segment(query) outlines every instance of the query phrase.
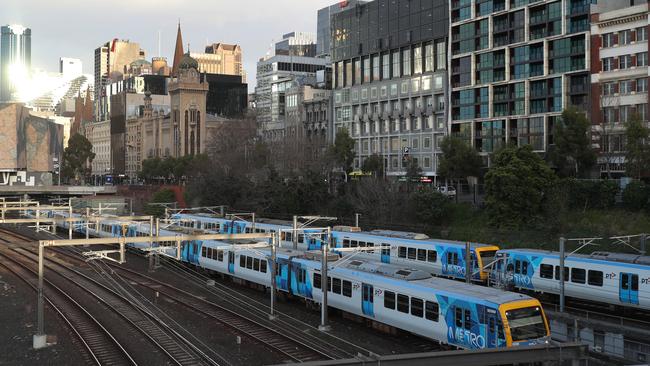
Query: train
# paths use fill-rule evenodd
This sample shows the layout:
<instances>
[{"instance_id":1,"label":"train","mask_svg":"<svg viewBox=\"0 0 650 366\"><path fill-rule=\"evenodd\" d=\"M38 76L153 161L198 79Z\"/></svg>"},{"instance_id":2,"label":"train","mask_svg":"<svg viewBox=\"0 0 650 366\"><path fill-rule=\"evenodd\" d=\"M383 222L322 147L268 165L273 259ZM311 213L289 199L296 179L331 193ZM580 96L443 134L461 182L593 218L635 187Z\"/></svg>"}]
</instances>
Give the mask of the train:
<instances>
[{"instance_id":1,"label":"train","mask_svg":"<svg viewBox=\"0 0 650 366\"><path fill-rule=\"evenodd\" d=\"M328 306L357 316L375 321L445 344L464 349L483 349L545 344L551 340L548 320L539 301L527 295L435 277L428 272L399 264L343 257L331 252L326 254L329 260L327 284ZM272 248L267 243L250 242L254 247L213 240L199 241L182 241L180 257L182 262L269 288L275 275L277 290L316 304L321 304L323 297L321 270L321 250L279 247L276 252L276 271L272 270ZM101 237L143 237L143 242L129 245L136 249L148 249L151 229L148 223L134 223L107 217L97 222L97 227L89 229L84 225L72 226L75 231ZM176 258L176 246L163 244L162 252ZM181 228L174 230L160 229L160 236L176 236ZM67 212L49 212L50 217L66 218ZM57 225L67 229L69 223L61 221Z\"/></svg>"},{"instance_id":2,"label":"train","mask_svg":"<svg viewBox=\"0 0 650 366\"><path fill-rule=\"evenodd\" d=\"M590 255L575 254L565 258L565 296L576 299L628 309L650 310L650 256L604 252L597 252ZM465 243L431 239L421 234L379 230L368 232L356 232L347 227L337 227L332 232L334 248L378 246L382 248L374 251L355 254L360 258L386 263L398 264L426 271L435 276L465 280ZM471 243L472 281L488 285L488 280L513 290L558 295L560 291L559 261L560 253L533 249L502 249L497 245ZM181 225L221 233L286 230L293 228L289 223L267 219L254 224L245 221L228 219L199 214L178 214L171 217ZM305 240L302 234L298 239L300 249L319 249L319 242L312 239ZM281 245L292 246L291 233L282 236Z\"/></svg>"},{"instance_id":3,"label":"train","mask_svg":"<svg viewBox=\"0 0 650 366\"><path fill-rule=\"evenodd\" d=\"M431 239L422 234L382 230L375 230L368 232L355 231L352 227L336 226L332 232L332 250L339 248L361 248L376 247L381 249L361 252L355 255L368 260L373 260L384 263L400 264L430 272L435 276L461 280L465 279L467 270L466 257L466 243L454 241ZM201 214L175 214L170 217L183 227L200 229L216 233L241 233L278 231L283 230L280 237L280 245L291 247L294 239L289 231L293 227L286 222L263 219L254 223L241 220L233 220ZM498 246L470 242L471 277L472 281L486 283L490 273L485 268L494 261ZM308 250L320 249L321 241L313 237L313 229L306 228L298 234L298 248ZM322 240L326 239L323 235Z\"/></svg>"}]
</instances>

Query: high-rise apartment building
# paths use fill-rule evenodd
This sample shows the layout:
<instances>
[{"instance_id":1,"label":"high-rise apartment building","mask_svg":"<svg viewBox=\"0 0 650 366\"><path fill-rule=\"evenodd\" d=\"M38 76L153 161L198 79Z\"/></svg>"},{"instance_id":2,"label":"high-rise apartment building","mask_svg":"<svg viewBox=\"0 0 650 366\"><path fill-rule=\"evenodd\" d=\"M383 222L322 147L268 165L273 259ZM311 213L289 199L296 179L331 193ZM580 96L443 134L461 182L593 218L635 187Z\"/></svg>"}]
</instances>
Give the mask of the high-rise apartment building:
<instances>
[{"instance_id":1,"label":"high-rise apartment building","mask_svg":"<svg viewBox=\"0 0 650 366\"><path fill-rule=\"evenodd\" d=\"M0 44L0 101L16 101L21 98L15 93L19 87L24 86L28 82L31 69L31 29L23 26L14 24L1 27Z\"/></svg>"},{"instance_id":2,"label":"high-rise apartment building","mask_svg":"<svg viewBox=\"0 0 650 366\"><path fill-rule=\"evenodd\" d=\"M565 0L549 1L503 0L472 1L452 0L449 16L451 23L451 133L464 139L486 156L507 143L530 144L536 152L544 152L553 142L553 128L563 110L571 106L588 111L589 99L589 64L590 0Z\"/></svg>"},{"instance_id":3,"label":"high-rise apartment building","mask_svg":"<svg viewBox=\"0 0 650 366\"><path fill-rule=\"evenodd\" d=\"M109 113L110 108L109 97L103 93L106 85L113 81L119 81L124 79L129 67L134 61L145 59L145 51L141 49L139 44L125 40L115 39L102 45L95 50L95 120L104 120L110 118Z\"/></svg>"},{"instance_id":4,"label":"high-rise apartment building","mask_svg":"<svg viewBox=\"0 0 650 366\"><path fill-rule=\"evenodd\" d=\"M591 98L592 102L591 117L594 145L598 147L599 155L598 164L602 176L622 176L625 172L625 124L635 115L648 124L648 107L650 100L648 92L648 52L649 8L647 0L634 2L600 2L592 7L591 44Z\"/></svg>"},{"instance_id":5,"label":"high-rise apartment building","mask_svg":"<svg viewBox=\"0 0 650 366\"><path fill-rule=\"evenodd\" d=\"M449 29L447 0L375 0L340 12L332 16L332 41L331 56L333 64L334 81L333 102L335 131L346 128L355 142L356 157L353 164L358 170L367 158L376 154L383 158L386 174L394 176L405 175L408 165L412 162L417 164L426 176L436 176L440 142L447 132L447 37Z\"/></svg>"}]
</instances>

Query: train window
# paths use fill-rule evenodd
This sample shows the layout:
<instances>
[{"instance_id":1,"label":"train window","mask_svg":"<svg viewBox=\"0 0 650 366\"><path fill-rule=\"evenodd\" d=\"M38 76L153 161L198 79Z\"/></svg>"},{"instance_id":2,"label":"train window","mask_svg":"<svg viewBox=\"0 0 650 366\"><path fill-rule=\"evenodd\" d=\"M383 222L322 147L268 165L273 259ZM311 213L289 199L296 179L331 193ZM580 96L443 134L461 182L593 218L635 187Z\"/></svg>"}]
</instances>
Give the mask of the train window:
<instances>
[{"instance_id":1,"label":"train window","mask_svg":"<svg viewBox=\"0 0 650 366\"><path fill-rule=\"evenodd\" d=\"M461 308L455 308L455 324L457 328L461 328L463 325L463 309Z\"/></svg>"},{"instance_id":2,"label":"train window","mask_svg":"<svg viewBox=\"0 0 650 366\"><path fill-rule=\"evenodd\" d=\"M408 248L408 259L413 260L417 259L416 258L416 248Z\"/></svg>"},{"instance_id":3,"label":"train window","mask_svg":"<svg viewBox=\"0 0 650 366\"><path fill-rule=\"evenodd\" d=\"M367 245L367 243L362 241L359 241L358 245L360 246L358 247L366 247Z\"/></svg>"},{"instance_id":4,"label":"train window","mask_svg":"<svg viewBox=\"0 0 650 366\"><path fill-rule=\"evenodd\" d=\"M407 254L407 248L402 246L398 247L398 257L401 258L406 258Z\"/></svg>"},{"instance_id":5,"label":"train window","mask_svg":"<svg viewBox=\"0 0 650 366\"><path fill-rule=\"evenodd\" d=\"M331 292L332 292L332 278L328 276L327 285L328 291Z\"/></svg>"},{"instance_id":6,"label":"train window","mask_svg":"<svg viewBox=\"0 0 650 366\"><path fill-rule=\"evenodd\" d=\"M405 313L409 313L409 297L405 295L398 294L397 297L397 310L400 312Z\"/></svg>"},{"instance_id":7,"label":"train window","mask_svg":"<svg viewBox=\"0 0 650 366\"><path fill-rule=\"evenodd\" d=\"M240 255L240 266L241 268L245 268L246 264L246 257L242 255Z\"/></svg>"},{"instance_id":8,"label":"train window","mask_svg":"<svg viewBox=\"0 0 650 366\"><path fill-rule=\"evenodd\" d=\"M423 300L416 298L411 298L411 315L417 316L418 317L422 317L423 315Z\"/></svg>"},{"instance_id":9,"label":"train window","mask_svg":"<svg viewBox=\"0 0 650 366\"><path fill-rule=\"evenodd\" d=\"M262 259L260 263L260 271L263 273L267 273L267 261L264 259ZM221 258L220 260L222 260Z\"/></svg>"},{"instance_id":10,"label":"train window","mask_svg":"<svg viewBox=\"0 0 650 366\"><path fill-rule=\"evenodd\" d=\"M321 287L322 276L318 273L313 273L313 287L316 288L320 289Z\"/></svg>"},{"instance_id":11,"label":"train window","mask_svg":"<svg viewBox=\"0 0 650 366\"><path fill-rule=\"evenodd\" d=\"M252 269L253 267L253 258L251 257L246 257L246 268L248 269Z\"/></svg>"},{"instance_id":12,"label":"train window","mask_svg":"<svg viewBox=\"0 0 650 366\"><path fill-rule=\"evenodd\" d=\"M418 249L417 252L417 259L420 261L426 261L427 259L427 251L424 249Z\"/></svg>"},{"instance_id":13,"label":"train window","mask_svg":"<svg viewBox=\"0 0 650 366\"><path fill-rule=\"evenodd\" d=\"M522 263L522 267L521 272L523 274L528 274L528 263L527 261L523 261Z\"/></svg>"},{"instance_id":14,"label":"train window","mask_svg":"<svg viewBox=\"0 0 650 366\"><path fill-rule=\"evenodd\" d=\"M494 318L490 317L489 320L488 326L489 332L490 333L494 334L496 329L495 328L495 322Z\"/></svg>"},{"instance_id":15,"label":"train window","mask_svg":"<svg viewBox=\"0 0 650 366\"><path fill-rule=\"evenodd\" d=\"M515 272L516 274L520 274L521 272L521 261L517 260L515 262Z\"/></svg>"},{"instance_id":16,"label":"train window","mask_svg":"<svg viewBox=\"0 0 650 366\"><path fill-rule=\"evenodd\" d=\"M638 291L639 282L639 278L638 275L634 274L631 277L632 282L631 286L631 290L634 291Z\"/></svg>"},{"instance_id":17,"label":"train window","mask_svg":"<svg viewBox=\"0 0 650 366\"><path fill-rule=\"evenodd\" d=\"M390 309L395 309L395 293L389 291L385 291L384 294L384 307Z\"/></svg>"},{"instance_id":18,"label":"train window","mask_svg":"<svg viewBox=\"0 0 650 366\"><path fill-rule=\"evenodd\" d=\"M584 284L586 279L586 272L584 269L576 268L572 268L571 271L571 282L582 284Z\"/></svg>"},{"instance_id":19,"label":"train window","mask_svg":"<svg viewBox=\"0 0 650 366\"><path fill-rule=\"evenodd\" d=\"M258 258L254 258L253 264L253 268L255 271L259 271L260 269L260 260Z\"/></svg>"},{"instance_id":20,"label":"train window","mask_svg":"<svg viewBox=\"0 0 650 366\"><path fill-rule=\"evenodd\" d=\"M224 251L220 250L218 252L218 260L222 262L223 262L224 258Z\"/></svg>"},{"instance_id":21,"label":"train window","mask_svg":"<svg viewBox=\"0 0 650 366\"><path fill-rule=\"evenodd\" d=\"M433 262L433 263L437 262L437 252L434 250L428 250L427 253L427 261L429 262Z\"/></svg>"},{"instance_id":22,"label":"train window","mask_svg":"<svg viewBox=\"0 0 650 366\"><path fill-rule=\"evenodd\" d=\"M300 269L298 272L298 282L301 283L305 283L306 281L306 270L304 269Z\"/></svg>"},{"instance_id":23,"label":"train window","mask_svg":"<svg viewBox=\"0 0 650 366\"><path fill-rule=\"evenodd\" d=\"M352 296L352 285L350 281L343 280L342 283L342 292L343 296L350 297Z\"/></svg>"},{"instance_id":24,"label":"train window","mask_svg":"<svg viewBox=\"0 0 650 366\"><path fill-rule=\"evenodd\" d=\"M553 279L553 274L554 268L553 270L553 265L545 264L541 264L540 269L540 277L542 278L549 279Z\"/></svg>"},{"instance_id":25,"label":"train window","mask_svg":"<svg viewBox=\"0 0 650 366\"><path fill-rule=\"evenodd\" d=\"M603 286L603 273L604 272L600 271L589 270L588 273L588 284L594 286Z\"/></svg>"},{"instance_id":26,"label":"train window","mask_svg":"<svg viewBox=\"0 0 650 366\"><path fill-rule=\"evenodd\" d=\"M453 256L453 263L454 265L458 265L459 263L458 253L453 253L452 258Z\"/></svg>"},{"instance_id":27,"label":"train window","mask_svg":"<svg viewBox=\"0 0 650 366\"><path fill-rule=\"evenodd\" d=\"M354 248L358 247L358 242L356 240L352 240L351 243L351 247Z\"/></svg>"},{"instance_id":28,"label":"train window","mask_svg":"<svg viewBox=\"0 0 650 366\"><path fill-rule=\"evenodd\" d=\"M569 281L569 267L564 267L564 280L565 282ZM559 281L560 279L560 268L561 267L557 266L555 268L555 279Z\"/></svg>"},{"instance_id":29,"label":"train window","mask_svg":"<svg viewBox=\"0 0 650 366\"><path fill-rule=\"evenodd\" d=\"M292 241L292 234L290 233L286 233L282 232L281 235L281 240L286 241Z\"/></svg>"},{"instance_id":30,"label":"train window","mask_svg":"<svg viewBox=\"0 0 650 366\"><path fill-rule=\"evenodd\" d=\"M333 278L333 290L332 292L337 294L341 294L341 280L337 278Z\"/></svg>"},{"instance_id":31,"label":"train window","mask_svg":"<svg viewBox=\"0 0 650 366\"><path fill-rule=\"evenodd\" d=\"M465 329L471 329L472 322L471 318L471 314L470 310L465 310L464 313L464 325Z\"/></svg>"},{"instance_id":32,"label":"train window","mask_svg":"<svg viewBox=\"0 0 650 366\"><path fill-rule=\"evenodd\" d=\"M202 249L202 257L207 257L207 249L208 248L204 247Z\"/></svg>"},{"instance_id":33,"label":"train window","mask_svg":"<svg viewBox=\"0 0 650 366\"><path fill-rule=\"evenodd\" d=\"M425 308L425 318L429 320L438 322L439 320L439 306L438 304L434 302L426 301Z\"/></svg>"},{"instance_id":34,"label":"train window","mask_svg":"<svg viewBox=\"0 0 650 366\"><path fill-rule=\"evenodd\" d=\"M298 237L298 242L300 243L304 243L304 234L299 234Z\"/></svg>"},{"instance_id":35,"label":"train window","mask_svg":"<svg viewBox=\"0 0 650 366\"><path fill-rule=\"evenodd\" d=\"M349 248L350 246L350 240L346 239L344 239L343 242L343 248Z\"/></svg>"},{"instance_id":36,"label":"train window","mask_svg":"<svg viewBox=\"0 0 650 366\"><path fill-rule=\"evenodd\" d=\"M629 275L627 274L622 274L621 281L621 286L623 290L628 290L629 288L628 281L629 283Z\"/></svg>"},{"instance_id":37,"label":"train window","mask_svg":"<svg viewBox=\"0 0 650 366\"><path fill-rule=\"evenodd\" d=\"M381 254L384 255L390 256L390 245L385 243L380 244L385 248L383 248L381 250Z\"/></svg>"}]
</instances>

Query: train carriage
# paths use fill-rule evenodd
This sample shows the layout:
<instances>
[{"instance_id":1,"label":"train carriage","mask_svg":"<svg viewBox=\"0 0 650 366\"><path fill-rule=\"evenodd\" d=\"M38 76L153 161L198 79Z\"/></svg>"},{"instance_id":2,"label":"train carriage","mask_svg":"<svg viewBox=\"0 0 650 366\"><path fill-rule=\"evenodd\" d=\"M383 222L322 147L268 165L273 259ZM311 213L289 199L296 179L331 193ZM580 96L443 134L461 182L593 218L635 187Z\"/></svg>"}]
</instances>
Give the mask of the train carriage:
<instances>
[{"instance_id":1,"label":"train carriage","mask_svg":"<svg viewBox=\"0 0 650 366\"><path fill-rule=\"evenodd\" d=\"M565 258L564 278L565 282L565 296L612 305L650 310L650 257L628 254L600 252L596 252L590 255L574 254ZM537 292L556 294L560 294L560 254L556 252L536 250L516 249L518 250L500 250L497 254L497 259L493 271L493 277L497 280L501 279L515 288Z\"/></svg>"}]
</instances>

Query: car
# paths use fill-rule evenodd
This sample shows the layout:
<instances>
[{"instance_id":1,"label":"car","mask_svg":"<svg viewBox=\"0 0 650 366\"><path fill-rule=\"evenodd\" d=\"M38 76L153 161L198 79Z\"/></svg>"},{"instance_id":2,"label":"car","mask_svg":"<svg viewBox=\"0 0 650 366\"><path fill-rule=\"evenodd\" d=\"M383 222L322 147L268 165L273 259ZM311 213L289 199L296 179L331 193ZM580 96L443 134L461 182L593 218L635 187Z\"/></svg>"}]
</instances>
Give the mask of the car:
<instances>
[{"instance_id":1,"label":"car","mask_svg":"<svg viewBox=\"0 0 650 366\"><path fill-rule=\"evenodd\" d=\"M452 198L456 196L456 189L452 186L439 186L438 188L437 186L437 191L445 196Z\"/></svg>"}]
</instances>

